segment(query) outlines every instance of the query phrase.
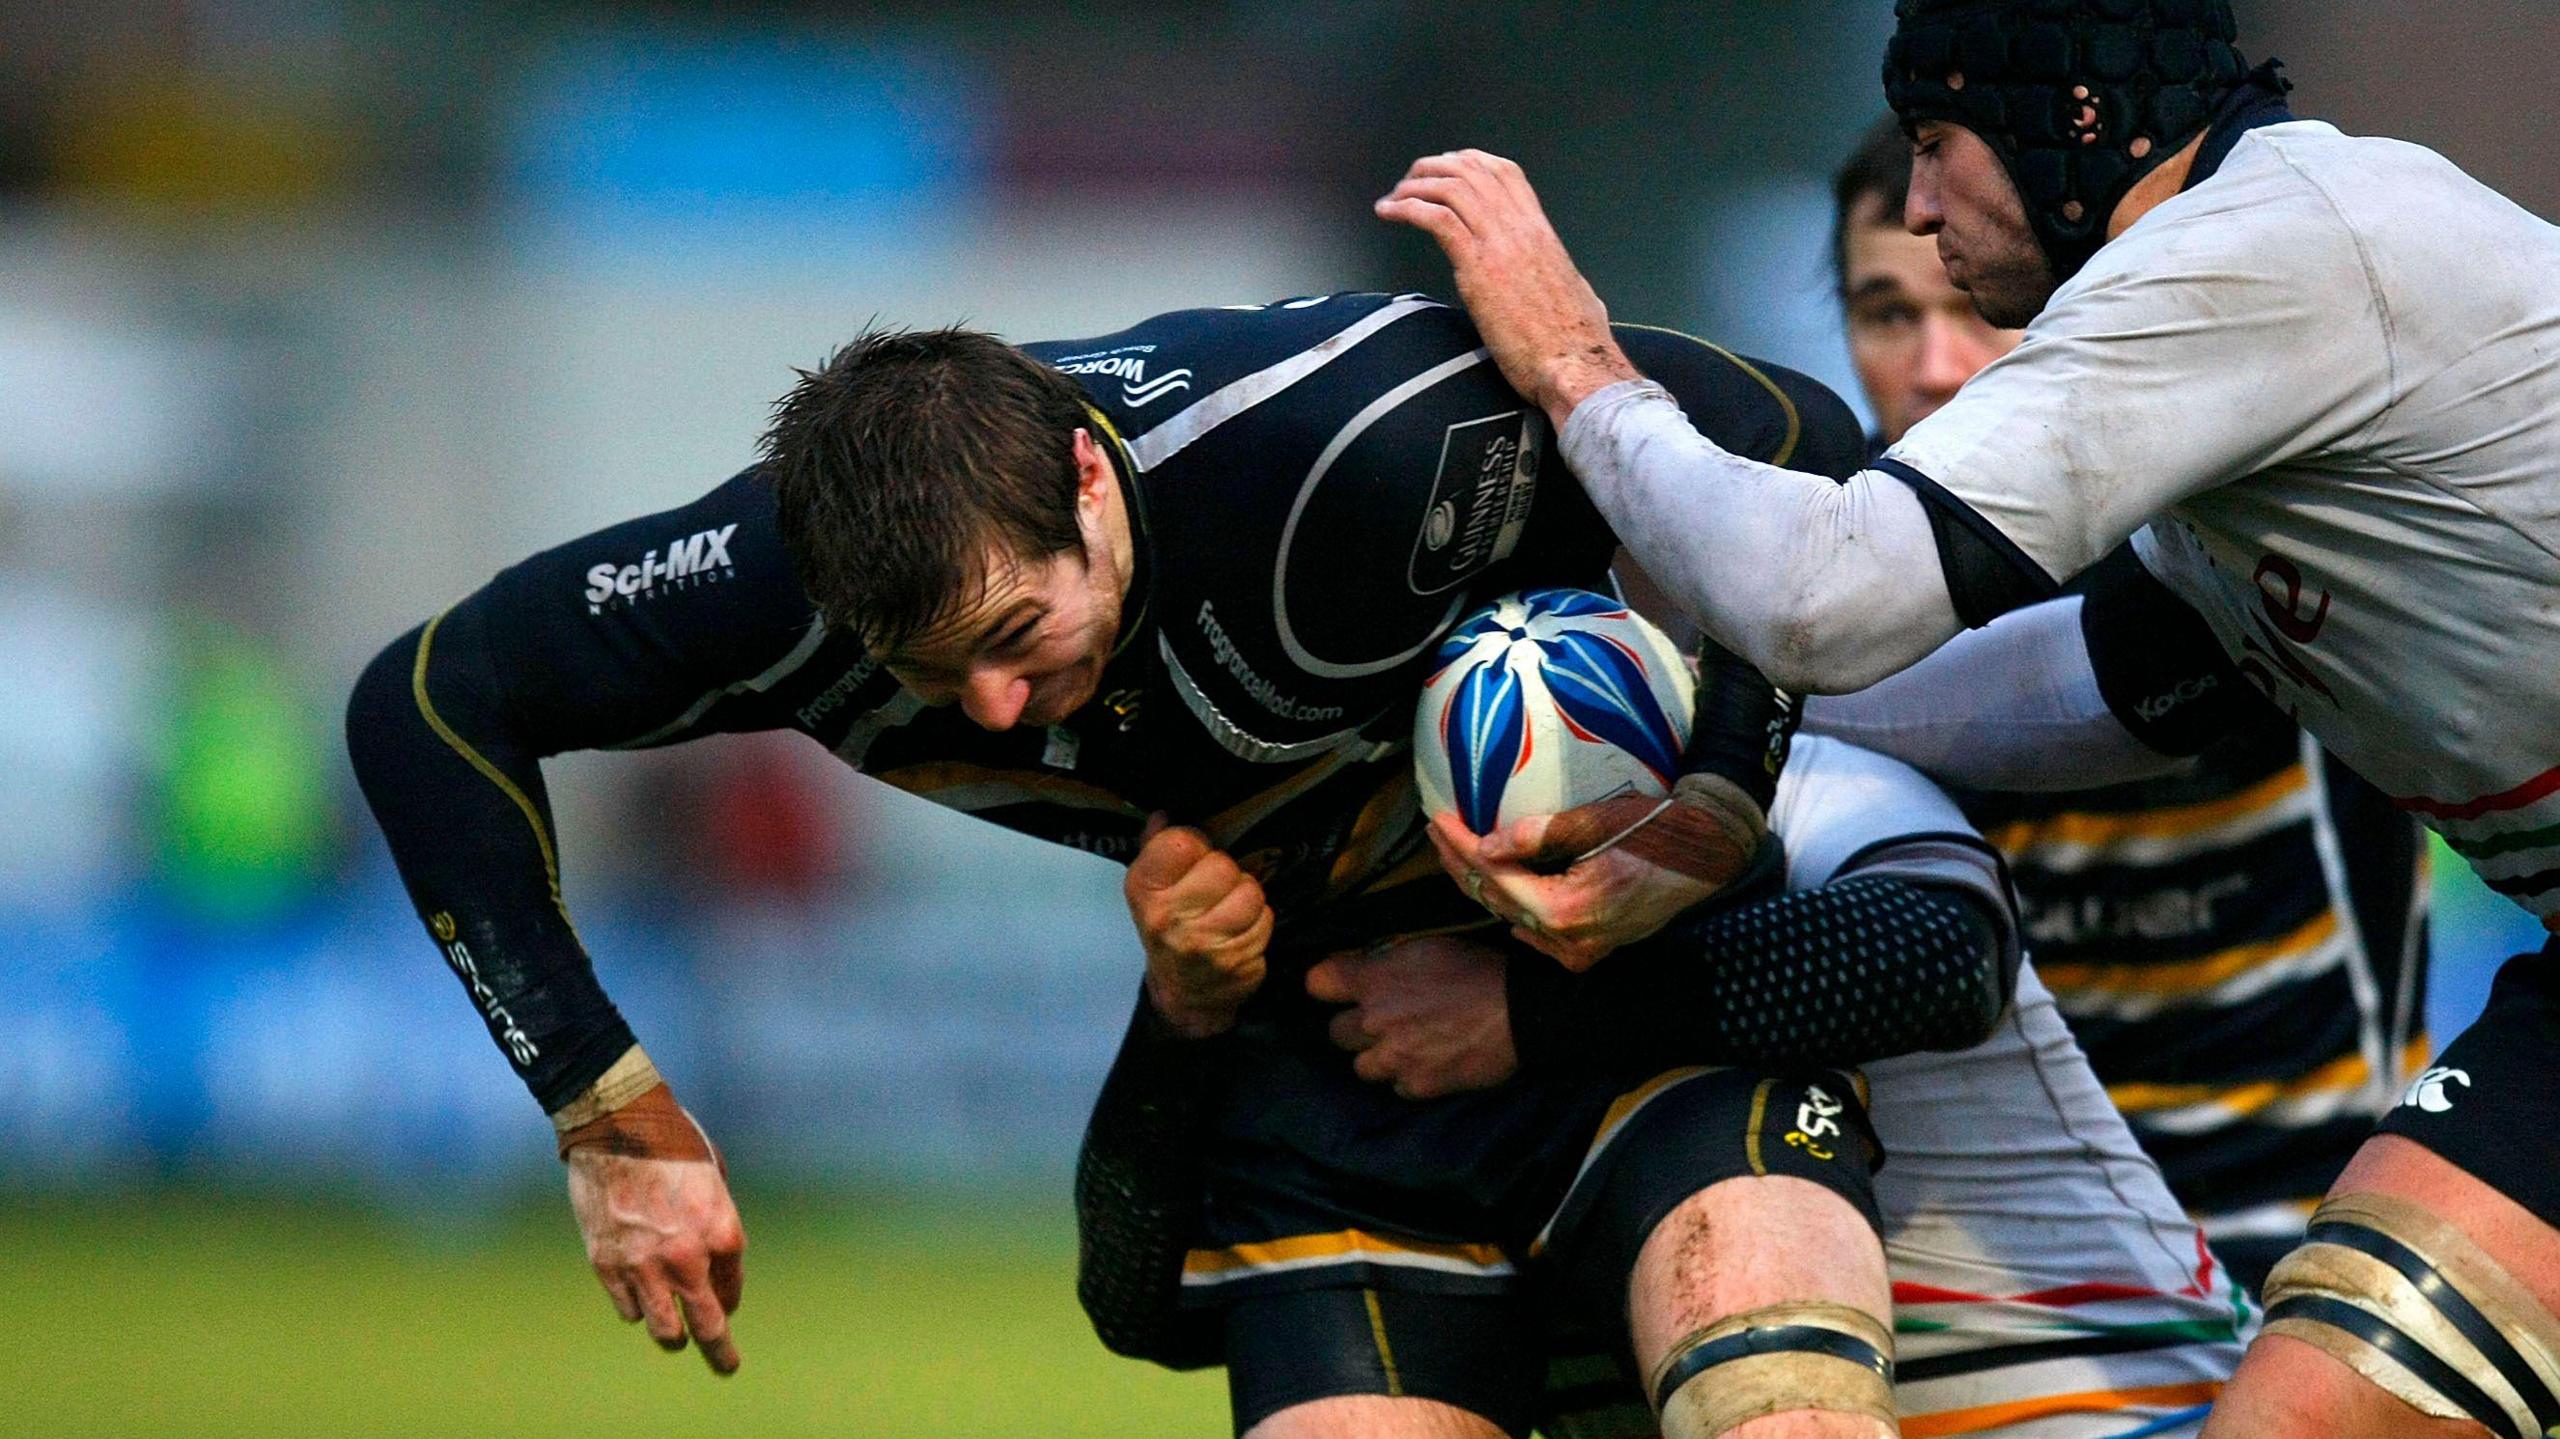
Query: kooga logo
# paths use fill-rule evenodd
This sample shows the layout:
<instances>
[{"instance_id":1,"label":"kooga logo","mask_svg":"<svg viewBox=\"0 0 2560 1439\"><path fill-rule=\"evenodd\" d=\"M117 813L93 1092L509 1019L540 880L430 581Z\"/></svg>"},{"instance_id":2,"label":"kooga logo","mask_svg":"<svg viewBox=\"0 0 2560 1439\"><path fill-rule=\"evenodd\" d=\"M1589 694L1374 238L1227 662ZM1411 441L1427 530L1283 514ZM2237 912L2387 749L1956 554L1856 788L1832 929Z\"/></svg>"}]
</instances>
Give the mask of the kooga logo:
<instances>
[{"instance_id":1,"label":"kooga logo","mask_svg":"<svg viewBox=\"0 0 2560 1439\"><path fill-rule=\"evenodd\" d=\"M639 596L660 588L683 589L735 575L727 544L738 526L733 523L716 529L702 531L666 545L663 559L657 549L648 550L639 561L618 566L609 562L593 566L586 574L588 585L584 592L592 614L617 601L634 604Z\"/></svg>"}]
</instances>

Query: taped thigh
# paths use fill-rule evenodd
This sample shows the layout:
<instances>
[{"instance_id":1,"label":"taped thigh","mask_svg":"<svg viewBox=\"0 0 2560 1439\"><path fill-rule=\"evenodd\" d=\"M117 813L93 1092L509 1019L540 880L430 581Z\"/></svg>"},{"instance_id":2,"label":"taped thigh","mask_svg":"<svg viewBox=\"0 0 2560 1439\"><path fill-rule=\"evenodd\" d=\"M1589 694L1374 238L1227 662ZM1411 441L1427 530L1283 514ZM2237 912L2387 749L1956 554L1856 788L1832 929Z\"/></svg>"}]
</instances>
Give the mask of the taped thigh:
<instances>
[{"instance_id":1,"label":"taped thigh","mask_svg":"<svg viewBox=\"0 0 2560 1439\"><path fill-rule=\"evenodd\" d=\"M2422 1413L2445 1419L2471 1418L2498 1434L2534 1439L2560 1434L2560 1321L2468 1237L2416 1204L2370 1192L2332 1198L2315 1213L2305 1241L2268 1277L2265 1331L2311 1343Z\"/></svg>"},{"instance_id":2,"label":"taped thigh","mask_svg":"<svg viewBox=\"0 0 2560 1439\"><path fill-rule=\"evenodd\" d=\"M1656 1369L1650 1388L1666 1434L1717 1436L1753 1419L1801 1410L1859 1414L1894 1424L1892 1337L1883 1324L1860 1309L1835 1303L1803 1302L1768 1306L1723 1319L1675 1344Z\"/></svg>"}]
</instances>

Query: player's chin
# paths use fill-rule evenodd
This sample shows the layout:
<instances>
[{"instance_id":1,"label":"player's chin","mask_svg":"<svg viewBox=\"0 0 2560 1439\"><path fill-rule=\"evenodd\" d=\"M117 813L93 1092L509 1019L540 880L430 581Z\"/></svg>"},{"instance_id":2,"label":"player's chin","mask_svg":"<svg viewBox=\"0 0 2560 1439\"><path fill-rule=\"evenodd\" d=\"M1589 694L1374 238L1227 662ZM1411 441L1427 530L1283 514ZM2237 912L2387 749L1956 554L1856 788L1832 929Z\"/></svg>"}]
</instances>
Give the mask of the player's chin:
<instances>
[{"instance_id":1,"label":"player's chin","mask_svg":"<svg viewBox=\"0 0 2560 1439\"><path fill-rule=\"evenodd\" d=\"M1061 723L1092 700L1098 691L1101 667L1097 662L1089 672L1080 667L1077 671L1059 677L1043 688L1037 689L1023 710L1019 723L1035 727L1045 727Z\"/></svg>"}]
</instances>

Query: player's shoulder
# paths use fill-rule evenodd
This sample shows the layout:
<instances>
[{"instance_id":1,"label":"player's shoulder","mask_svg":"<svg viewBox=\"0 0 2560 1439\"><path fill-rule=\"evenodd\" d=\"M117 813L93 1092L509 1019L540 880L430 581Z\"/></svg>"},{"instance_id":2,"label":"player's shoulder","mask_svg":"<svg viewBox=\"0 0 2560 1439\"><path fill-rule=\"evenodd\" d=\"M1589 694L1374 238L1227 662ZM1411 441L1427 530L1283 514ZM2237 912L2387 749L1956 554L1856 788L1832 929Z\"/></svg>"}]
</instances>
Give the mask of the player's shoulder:
<instances>
[{"instance_id":1,"label":"player's shoulder","mask_svg":"<svg viewBox=\"0 0 2560 1439\"><path fill-rule=\"evenodd\" d=\"M2276 126L2251 136L2267 193L2288 198L2277 214L2300 213L2297 229L2332 231L2328 240L2311 239L2313 274L2322 267L2374 285L2381 305L2393 312L2395 339L2413 340L2405 321L2419 319L2416 348L2458 358L2477 348L2486 333L2502 334L2519 324L2548 325L2550 277L2560 265L2560 228L2525 209L2426 146L2390 138L2346 135L2322 124ZM2444 331L2427 344L2430 319L2442 322Z\"/></svg>"},{"instance_id":2,"label":"player's shoulder","mask_svg":"<svg viewBox=\"0 0 2560 1439\"><path fill-rule=\"evenodd\" d=\"M1737 353L1680 330L1622 321L1611 327L1620 345L1639 372L1668 390L1698 431L1728 451L1761 462L1842 478L1861 468L1867 450L1863 428L1845 403L1823 383L1783 366Z\"/></svg>"},{"instance_id":3,"label":"player's shoulder","mask_svg":"<svg viewBox=\"0 0 2560 1439\"><path fill-rule=\"evenodd\" d=\"M2196 189L2206 189L2228 177L2278 195L2290 190L2316 192L2327 202L2352 210L2360 199L2370 198L2393 214L2407 213L2411 225L2432 229L2434 219L2421 209L2412 214L2403 197L2387 193L2395 185L2428 189L2477 187L2450 159L2421 144L2385 137L2348 134L2325 122L2301 120L2258 128L2245 136L2221 171Z\"/></svg>"},{"instance_id":4,"label":"player's shoulder","mask_svg":"<svg viewBox=\"0 0 2560 1439\"><path fill-rule=\"evenodd\" d=\"M1259 374L1280 381L1292 366L1312 372L1338 352L1383 329L1425 316L1421 323L1464 324L1447 304L1420 294L1353 292L1165 312L1106 335L1023 344L1025 352L1075 379L1124 434L1133 438L1208 397Z\"/></svg>"},{"instance_id":5,"label":"player's shoulder","mask_svg":"<svg viewBox=\"0 0 2560 1439\"><path fill-rule=\"evenodd\" d=\"M2345 136L2320 121L2295 121L2259 128L2244 137L2211 175L2158 205L2107 246L2057 295L2057 305L2077 294L2120 292L2149 280L2171 280L2176 284L2148 286L2149 293L2211 305L2236 288L2299 288L2314 292L2364 282L2360 219L2344 201L2362 186L2377 182L2376 163L2400 166L2405 158L2381 155L2372 142Z\"/></svg>"},{"instance_id":6,"label":"player's shoulder","mask_svg":"<svg viewBox=\"0 0 2560 1439\"><path fill-rule=\"evenodd\" d=\"M513 591L570 605L596 617L636 614L661 608L764 609L779 603L795 624L810 612L780 535L775 494L760 470L751 467L683 505L616 522L520 560L499 573L499 582Z\"/></svg>"}]
</instances>

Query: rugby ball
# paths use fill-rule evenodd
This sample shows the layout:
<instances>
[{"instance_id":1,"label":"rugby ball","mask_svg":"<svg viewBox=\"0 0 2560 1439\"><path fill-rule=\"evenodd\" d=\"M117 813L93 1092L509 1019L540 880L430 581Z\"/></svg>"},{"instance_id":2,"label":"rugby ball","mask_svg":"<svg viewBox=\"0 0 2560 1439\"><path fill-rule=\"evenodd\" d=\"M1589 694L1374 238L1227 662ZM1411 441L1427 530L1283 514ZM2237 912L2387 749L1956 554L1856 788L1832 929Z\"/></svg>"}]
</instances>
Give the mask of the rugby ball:
<instances>
[{"instance_id":1,"label":"rugby ball","mask_svg":"<svg viewBox=\"0 0 2560 1439\"><path fill-rule=\"evenodd\" d=\"M1461 621L1440 646L1417 713L1414 744L1418 786L1426 816L1452 810L1479 836L1525 816L1557 813L1622 794L1667 795L1692 723L1694 678L1678 649L1659 629L1615 599L1578 589L1535 589L1508 595Z\"/></svg>"}]
</instances>

